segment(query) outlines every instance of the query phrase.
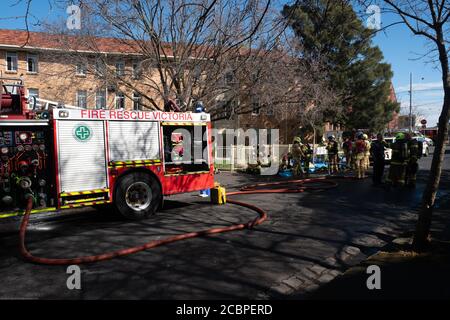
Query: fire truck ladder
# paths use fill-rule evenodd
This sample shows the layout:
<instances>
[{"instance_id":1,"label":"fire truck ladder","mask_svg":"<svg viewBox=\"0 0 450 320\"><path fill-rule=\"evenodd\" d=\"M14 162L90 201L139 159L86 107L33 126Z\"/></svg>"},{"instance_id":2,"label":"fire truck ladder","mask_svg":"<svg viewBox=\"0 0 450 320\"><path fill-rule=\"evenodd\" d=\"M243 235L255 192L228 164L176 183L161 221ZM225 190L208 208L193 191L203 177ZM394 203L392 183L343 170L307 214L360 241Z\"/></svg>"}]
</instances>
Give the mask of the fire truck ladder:
<instances>
[{"instance_id":1,"label":"fire truck ladder","mask_svg":"<svg viewBox=\"0 0 450 320\"><path fill-rule=\"evenodd\" d=\"M71 109L82 110L83 108L58 102L45 99L39 98L35 96L29 96L27 97L28 105L30 110L37 110L44 111L50 110L54 108L60 108Z\"/></svg>"}]
</instances>

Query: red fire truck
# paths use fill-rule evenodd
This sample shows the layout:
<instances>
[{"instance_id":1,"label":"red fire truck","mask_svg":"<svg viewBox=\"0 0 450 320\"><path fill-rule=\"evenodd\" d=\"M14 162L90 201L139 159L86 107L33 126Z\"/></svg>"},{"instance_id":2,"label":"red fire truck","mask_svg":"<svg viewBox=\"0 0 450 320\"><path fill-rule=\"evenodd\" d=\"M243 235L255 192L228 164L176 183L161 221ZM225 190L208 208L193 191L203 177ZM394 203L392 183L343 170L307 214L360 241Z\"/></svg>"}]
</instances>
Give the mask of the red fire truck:
<instances>
[{"instance_id":1,"label":"red fire truck","mask_svg":"<svg viewBox=\"0 0 450 320\"><path fill-rule=\"evenodd\" d=\"M26 99L22 80L1 78L2 90L0 104L0 217L10 217L21 213L28 198L32 196L34 203L33 213L86 206L112 204L124 216L133 219L144 218L155 212L162 203L163 196L212 188L214 183L211 141L211 126L209 114L153 111L93 110L44 105L38 106L35 99Z\"/></svg>"}]
</instances>

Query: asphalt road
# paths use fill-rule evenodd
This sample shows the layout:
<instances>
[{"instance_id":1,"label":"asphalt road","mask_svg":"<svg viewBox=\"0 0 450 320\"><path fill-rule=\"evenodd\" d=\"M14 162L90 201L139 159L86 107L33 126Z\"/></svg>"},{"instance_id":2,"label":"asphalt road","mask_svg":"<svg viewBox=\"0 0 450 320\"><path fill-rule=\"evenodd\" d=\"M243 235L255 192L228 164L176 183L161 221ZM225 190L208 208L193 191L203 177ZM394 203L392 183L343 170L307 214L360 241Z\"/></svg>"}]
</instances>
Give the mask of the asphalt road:
<instances>
[{"instance_id":1,"label":"asphalt road","mask_svg":"<svg viewBox=\"0 0 450 320\"><path fill-rule=\"evenodd\" d=\"M416 210L431 161L430 157L421 160L421 170L416 190L374 188L368 178L364 181L340 181L337 188L321 192L308 192L301 194L266 194L234 197L257 205L267 210L270 219L253 230L239 231L202 238L186 240L113 260L81 266L81 290L69 290L66 285L67 278L66 267L37 265L26 262L20 257L17 248L18 238L14 224L4 222L0 236L0 298L79 299L203 299L288 298L293 293L298 298L334 278L350 266L361 261L397 237L406 235L411 231L416 220ZM254 212L234 205L214 206L192 193L168 198L165 209L152 218L143 222L124 221L108 212L101 212L91 209L72 215L34 220L28 231L27 245L34 255L48 257L72 257L95 254L136 245L171 235L247 221L256 216ZM272 181L274 177L258 177L239 174L220 173L216 179L231 190L241 185L257 181ZM446 169L450 170L450 150L446 151ZM438 199L445 199L448 190L444 188ZM448 174L443 184L448 187Z\"/></svg>"}]
</instances>

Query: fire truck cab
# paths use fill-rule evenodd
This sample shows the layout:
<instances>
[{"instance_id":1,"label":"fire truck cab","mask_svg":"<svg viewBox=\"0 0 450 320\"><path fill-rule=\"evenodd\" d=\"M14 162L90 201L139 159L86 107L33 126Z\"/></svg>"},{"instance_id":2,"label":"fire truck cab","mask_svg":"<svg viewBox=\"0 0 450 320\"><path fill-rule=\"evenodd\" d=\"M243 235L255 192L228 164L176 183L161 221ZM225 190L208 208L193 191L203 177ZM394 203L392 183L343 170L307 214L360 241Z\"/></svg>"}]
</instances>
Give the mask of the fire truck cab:
<instances>
[{"instance_id":1,"label":"fire truck cab","mask_svg":"<svg viewBox=\"0 0 450 320\"><path fill-rule=\"evenodd\" d=\"M162 203L163 196L212 188L214 184L214 171L212 157L210 115L205 113L184 113L178 112L74 109L65 108L37 109L26 102L23 87L20 83L16 97L7 92L2 93L0 108L0 217L9 217L22 213L27 199L32 196L34 204L33 212L42 212L68 208L112 204L123 216L133 219L141 219L153 214Z\"/></svg>"}]
</instances>

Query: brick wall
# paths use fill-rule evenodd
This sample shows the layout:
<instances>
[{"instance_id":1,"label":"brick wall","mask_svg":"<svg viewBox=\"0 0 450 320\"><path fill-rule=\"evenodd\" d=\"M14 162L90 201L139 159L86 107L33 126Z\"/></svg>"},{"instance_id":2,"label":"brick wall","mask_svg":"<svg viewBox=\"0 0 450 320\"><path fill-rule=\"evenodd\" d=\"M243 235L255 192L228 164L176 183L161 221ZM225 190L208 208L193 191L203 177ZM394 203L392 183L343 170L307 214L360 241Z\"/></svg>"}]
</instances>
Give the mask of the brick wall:
<instances>
[{"instance_id":1,"label":"brick wall","mask_svg":"<svg viewBox=\"0 0 450 320\"><path fill-rule=\"evenodd\" d=\"M117 91L122 91L125 96L125 109L132 109L133 105L132 97L134 90L123 85L118 85L115 90L107 90L108 87L113 87L112 82L98 76L94 72L95 59L85 58L88 62L86 75L77 75L76 70L76 63L73 58L61 52L55 51L26 51L11 49L0 49L0 69L4 77L22 77L26 88L29 89L37 89L39 92L39 97L45 99L72 105L77 105L77 91L85 91L87 96L87 104L88 108L95 108L97 91L101 89L105 92L107 108L115 108L115 99ZM156 91L152 93L148 86L146 86L143 80L135 80L132 76L132 65L135 59L124 56L111 57L111 63L107 66L112 72L115 68L115 61L123 61L125 64L126 80L140 91L157 100L158 105L161 109L163 104ZM6 56L6 52L13 52L17 53L18 61L18 68L17 72L7 71ZM38 68L36 73L31 73L27 71L27 56L30 54L36 55L38 59ZM153 70L151 74L154 79L157 75L156 72ZM151 104L143 98L142 102L149 105Z\"/></svg>"}]
</instances>

